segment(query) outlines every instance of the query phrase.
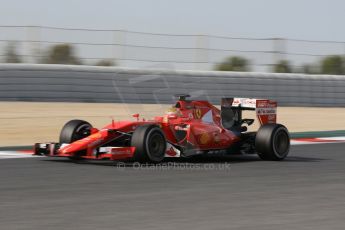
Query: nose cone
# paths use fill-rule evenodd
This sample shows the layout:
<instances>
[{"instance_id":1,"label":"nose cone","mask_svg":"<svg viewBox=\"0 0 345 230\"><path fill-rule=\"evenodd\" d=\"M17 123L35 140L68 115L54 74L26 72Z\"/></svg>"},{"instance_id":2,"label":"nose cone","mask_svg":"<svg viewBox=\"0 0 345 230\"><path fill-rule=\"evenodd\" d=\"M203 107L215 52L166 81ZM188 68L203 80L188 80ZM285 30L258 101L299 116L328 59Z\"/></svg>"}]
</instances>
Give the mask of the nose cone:
<instances>
[{"instance_id":1,"label":"nose cone","mask_svg":"<svg viewBox=\"0 0 345 230\"><path fill-rule=\"evenodd\" d=\"M80 140L75 142L74 142L63 147L58 150L59 153L62 154L70 154L74 152L77 152L83 150L87 148L87 144L80 142Z\"/></svg>"},{"instance_id":2,"label":"nose cone","mask_svg":"<svg viewBox=\"0 0 345 230\"><path fill-rule=\"evenodd\" d=\"M103 135L104 133L101 131L87 137L76 141L63 147L58 150L61 154L69 154L83 150L87 149L87 148L96 146L104 140Z\"/></svg>"}]
</instances>

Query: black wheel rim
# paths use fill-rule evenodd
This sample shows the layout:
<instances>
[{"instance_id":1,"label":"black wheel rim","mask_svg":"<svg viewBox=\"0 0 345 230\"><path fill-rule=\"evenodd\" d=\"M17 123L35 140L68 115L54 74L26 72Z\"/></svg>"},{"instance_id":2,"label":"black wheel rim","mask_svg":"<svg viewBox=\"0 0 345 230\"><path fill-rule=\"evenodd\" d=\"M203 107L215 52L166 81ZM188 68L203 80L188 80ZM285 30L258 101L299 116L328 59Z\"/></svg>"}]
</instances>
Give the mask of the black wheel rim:
<instances>
[{"instance_id":1,"label":"black wheel rim","mask_svg":"<svg viewBox=\"0 0 345 230\"><path fill-rule=\"evenodd\" d=\"M163 157L164 156L165 148L165 142L164 138L160 133L156 132L154 134L153 132L149 139L148 146L148 151L151 157L155 159L159 159Z\"/></svg>"},{"instance_id":2,"label":"black wheel rim","mask_svg":"<svg viewBox=\"0 0 345 230\"><path fill-rule=\"evenodd\" d=\"M289 149L290 143L288 134L282 130L281 130L275 135L274 142L274 147L275 151L280 157L284 157L287 153Z\"/></svg>"},{"instance_id":3,"label":"black wheel rim","mask_svg":"<svg viewBox=\"0 0 345 230\"><path fill-rule=\"evenodd\" d=\"M74 141L82 139L90 135L91 131L91 126L88 124L84 124L77 127L77 128L74 133L73 136L72 141Z\"/></svg>"}]
</instances>

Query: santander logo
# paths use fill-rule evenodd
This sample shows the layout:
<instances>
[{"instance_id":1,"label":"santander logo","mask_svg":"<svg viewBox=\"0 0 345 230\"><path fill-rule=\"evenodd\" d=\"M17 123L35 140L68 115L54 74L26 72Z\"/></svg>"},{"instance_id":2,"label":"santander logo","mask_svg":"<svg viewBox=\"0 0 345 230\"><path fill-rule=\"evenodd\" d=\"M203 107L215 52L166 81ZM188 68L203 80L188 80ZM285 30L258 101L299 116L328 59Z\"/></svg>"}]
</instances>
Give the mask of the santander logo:
<instances>
[{"instance_id":1,"label":"santander logo","mask_svg":"<svg viewBox=\"0 0 345 230\"><path fill-rule=\"evenodd\" d=\"M166 152L167 155L171 156L175 156L178 154L174 151L173 147L170 147Z\"/></svg>"}]
</instances>

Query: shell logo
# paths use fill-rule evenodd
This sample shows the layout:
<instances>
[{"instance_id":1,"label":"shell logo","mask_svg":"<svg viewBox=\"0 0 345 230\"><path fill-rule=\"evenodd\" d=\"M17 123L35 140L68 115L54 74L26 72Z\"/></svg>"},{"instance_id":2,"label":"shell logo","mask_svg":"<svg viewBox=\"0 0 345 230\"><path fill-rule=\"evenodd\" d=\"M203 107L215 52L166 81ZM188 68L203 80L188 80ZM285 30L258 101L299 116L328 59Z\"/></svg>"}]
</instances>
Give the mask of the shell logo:
<instances>
[{"instance_id":1,"label":"shell logo","mask_svg":"<svg viewBox=\"0 0 345 230\"><path fill-rule=\"evenodd\" d=\"M209 134L208 133L204 133L200 135L200 144L204 144L203 145L208 143L210 139Z\"/></svg>"},{"instance_id":2,"label":"shell logo","mask_svg":"<svg viewBox=\"0 0 345 230\"><path fill-rule=\"evenodd\" d=\"M166 151L166 154L170 156L175 156L178 154L174 151L173 147L169 147L171 148L167 150L169 151Z\"/></svg>"}]
</instances>

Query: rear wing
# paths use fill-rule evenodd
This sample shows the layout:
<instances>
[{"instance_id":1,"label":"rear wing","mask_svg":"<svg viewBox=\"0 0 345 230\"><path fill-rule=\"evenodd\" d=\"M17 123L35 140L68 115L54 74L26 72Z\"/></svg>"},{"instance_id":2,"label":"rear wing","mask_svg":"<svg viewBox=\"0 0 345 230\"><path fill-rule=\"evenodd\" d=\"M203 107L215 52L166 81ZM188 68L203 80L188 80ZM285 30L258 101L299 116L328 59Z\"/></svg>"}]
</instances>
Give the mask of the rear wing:
<instances>
[{"instance_id":1,"label":"rear wing","mask_svg":"<svg viewBox=\"0 0 345 230\"><path fill-rule=\"evenodd\" d=\"M277 117L277 102L272 100L264 99L242 98L222 98L221 105L221 107L230 108L234 110L254 110L256 111L256 115L261 125L271 123L276 123Z\"/></svg>"}]
</instances>

